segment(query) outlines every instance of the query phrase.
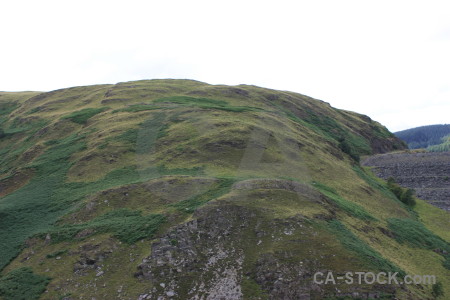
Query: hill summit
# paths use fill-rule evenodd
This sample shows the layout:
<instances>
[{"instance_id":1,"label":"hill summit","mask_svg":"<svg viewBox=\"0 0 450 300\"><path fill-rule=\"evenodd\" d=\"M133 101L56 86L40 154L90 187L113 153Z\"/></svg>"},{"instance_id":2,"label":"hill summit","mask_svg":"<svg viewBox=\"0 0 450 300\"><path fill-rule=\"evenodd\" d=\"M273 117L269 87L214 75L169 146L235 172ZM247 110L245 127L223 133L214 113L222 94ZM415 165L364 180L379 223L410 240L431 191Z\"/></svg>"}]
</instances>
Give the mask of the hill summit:
<instances>
[{"instance_id":1,"label":"hill summit","mask_svg":"<svg viewBox=\"0 0 450 300\"><path fill-rule=\"evenodd\" d=\"M191 80L144 80L117 84L77 87L47 92L0 93L0 241L0 296L4 299L321 299L371 298L428 299L441 295L450 295L450 227L448 213L418 200L413 208L402 203L385 183L359 164L360 156L404 149L406 145L380 124L366 116L333 108L327 103L300 94L245 85L233 86L213 85ZM330 274L337 277L356 272L397 272L400 277L408 274L435 276L436 282L411 285L395 283L346 282L336 279L334 283L323 281Z\"/></svg>"}]
</instances>

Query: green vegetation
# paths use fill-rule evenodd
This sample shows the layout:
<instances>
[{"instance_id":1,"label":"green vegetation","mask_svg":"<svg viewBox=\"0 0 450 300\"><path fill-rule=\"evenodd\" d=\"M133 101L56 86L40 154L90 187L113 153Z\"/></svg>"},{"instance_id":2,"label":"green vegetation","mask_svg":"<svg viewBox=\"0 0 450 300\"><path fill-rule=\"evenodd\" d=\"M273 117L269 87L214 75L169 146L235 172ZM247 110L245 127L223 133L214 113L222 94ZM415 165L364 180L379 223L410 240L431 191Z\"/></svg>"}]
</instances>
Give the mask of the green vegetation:
<instances>
[{"instance_id":1,"label":"green vegetation","mask_svg":"<svg viewBox=\"0 0 450 300\"><path fill-rule=\"evenodd\" d=\"M17 191L3 198L0 204L0 228L8 228L8 230L0 230L0 237L2 244L0 251L0 270L14 257L20 252L23 241L34 233L48 229L51 224L70 207L70 203L79 198L82 194L74 192L70 187L63 185L64 176L70 165L67 160L71 154L83 149L85 145L77 135L72 135L67 138L62 140L39 158L31 167L36 170L36 176L32 179L30 183ZM60 195L66 196L60 198ZM61 190L62 194L58 193Z\"/></svg>"},{"instance_id":2,"label":"green vegetation","mask_svg":"<svg viewBox=\"0 0 450 300\"><path fill-rule=\"evenodd\" d=\"M7 102L1 103L0 101L0 125L8 120L8 115L18 107L18 104L13 102Z\"/></svg>"},{"instance_id":3,"label":"green vegetation","mask_svg":"<svg viewBox=\"0 0 450 300\"><path fill-rule=\"evenodd\" d=\"M450 270L450 254L447 254L445 257L445 262L444 260L443 265L446 269Z\"/></svg>"},{"instance_id":4,"label":"green vegetation","mask_svg":"<svg viewBox=\"0 0 450 300\"><path fill-rule=\"evenodd\" d=\"M450 224L450 219L447 212L432 205L423 200L417 199L417 203L413 210L417 211L417 215L422 224L423 224L432 231L432 232L448 242L450 242L450 230L447 229Z\"/></svg>"},{"instance_id":5,"label":"green vegetation","mask_svg":"<svg viewBox=\"0 0 450 300\"><path fill-rule=\"evenodd\" d=\"M154 100L151 104L133 104L128 106L124 108L118 109L112 111L113 113L122 112L136 112L156 110L164 110L172 108L166 104L177 104L177 106L184 106L197 107L207 109L215 109L234 112L257 111L261 111L262 109L257 107L243 106L233 106L229 105L226 101L206 98L197 98L185 96L175 96L171 97L167 97Z\"/></svg>"},{"instance_id":6,"label":"green vegetation","mask_svg":"<svg viewBox=\"0 0 450 300\"><path fill-rule=\"evenodd\" d=\"M138 129L134 129L134 128L126 131L115 138L115 140L120 141L126 144L130 144L134 145L136 143L139 131Z\"/></svg>"},{"instance_id":7,"label":"green vegetation","mask_svg":"<svg viewBox=\"0 0 450 300\"><path fill-rule=\"evenodd\" d=\"M444 255L445 260L443 264L446 268L450 270L450 244L439 237L429 230L421 223L417 221L409 219L404 219L392 218L388 220L388 224L389 228L393 233L397 241L401 243L405 243L411 246L416 247L423 249L436 250Z\"/></svg>"},{"instance_id":8,"label":"green vegetation","mask_svg":"<svg viewBox=\"0 0 450 300\"><path fill-rule=\"evenodd\" d=\"M346 228L340 221L336 220L328 221L329 230L333 233L337 235L343 246L352 251L357 255L361 257L369 266L381 271L386 272L398 272L402 275L405 275L405 272L391 262L386 259L385 258Z\"/></svg>"},{"instance_id":9,"label":"green vegetation","mask_svg":"<svg viewBox=\"0 0 450 300\"><path fill-rule=\"evenodd\" d=\"M450 151L450 135L448 135L441 138L442 142L441 144L429 146L426 150L432 152L445 152Z\"/></svg>"},{"instance_id":10,"label":"green vegetation","mask_svg":"<svg viewBox=\"0 0 450 300\"><path fill-rule=\"evenodd\" d=\"M443 286L441 282L436 282L438 283L433 284L432 289L432 295L437 299L442 296L444 295L443 288Z\"/></svg>"},{"instance_id":11,"label":"green vegetation","mask_svg":"<svg viewBox=\"0 0 450 300\"><path fill-rule=\"evenodd\" d=\"M394 218L392 219L388 219L388 223L390 230L394 233L397 240L402 243L407 243L410 245L426 249L440 249L444 250L449 249L450 245L427 229L423 224L417 221L410 219L398 219Z\"/></svg>"},{"instance_id":12,"label":"green vegetation","mask_svg":"<svg viewBox=\"0 0 450 300\"><path fill-rule=\"evenodd\" d=\"M69 159L72 154L81 151L87 147L84 140L87 136L74 134L55 143L28 167L36 169L36 175L29 184L15 192L4 197L0 203L0 227L10 229L0 231L0 238L3 244L0 250L0 269L7 265L21 250L23 242L26 238L38 233L51 231L55 221L70 210L72 205L87 195L96 191L107 189L118 185L137 182L151 178L159 174L154 172L144 173L139 173L134 166L118 169L111 172L99 181L88 184L76 183L64 183L65 175L71 166ZM167 174L171 171L162 166L158 167L160 174ZM177 174L192 170L176 170ZM136 217L133 222L140 219Z\"/></svg>"},{"instance_id":13,"label":"green vegetation","mask_svg":"<svg viewBox=\"0 0 450 300\"><path fill-rule=\"evenodd\" d=\"M338 143L339 148L357 162L359 162L359 156L366 154L371 154L372 152L371 148L367 142L364 138L351 132L351 131L344 129L342 125L340 124L334 119L327 115L322 114L318 114L310 109L306 109L308 113L305 121L318 128L322 133L324 135L329 137Z\"/></svg>"},{"instance_id":14,"label":"green vegetation","mask_svg":"<svg viewBox=\"0 0 450 300\"><path fill-rule=\"evenodd\" d=\"M203 167L183 168L179 168L169 169L165 166L164 165L160 165L155 169L157 169L157 173L161 175L183 175L200 176L205 175Z\"/></svg>"},{"instance_id":15,"label":"green vegetation","mask_svg":"<svg viewBox=\"0 0 450 300\"><path fill-rule=\"evenodd\" d=\"M86 108L81 110L72 113L68 115L62 117L62 119L68 119L72 121L73 122L84 125L92 117L106 110L108 108Z\"/></svg>"},{"instance_id":16,"label":"green vegetation","mask_svg":"<svg viewBox=\"0 0 450 300\"><path fill-rule=\"evenodd\" d=\"M407 205L410 206L415 206L416 202L414 198L414 193L415 193L413 189L407 188L408 189L404 189L400 197L400 201L401 201Z\"/></svg>"},{"instance_id":17,"label":"green vegetation","mask_svg":"<svg viewBox=\"0 0 450 300\"><path fill-rule=\"evenodd\" d=\"M0 103L0 115L8 115L18 107L18 104L13 102L6 102L4 103Z\"/></svg>"},{"instance_id":18,"label":"green vegetation","mask_svg":"<svg viewBox=\"0 0 450 300\"><path fill-rule=\"evenodd\" d=\"M64 254L67 253L67 249L63 249L65 250L60 250L46 255L46 258L51 259L51 258L55 258Z\"/></svg>"},{"instance_id":19,"label":"green vegetation","mask_svg":"<svg viewBox=\"0 0 450 300\"><path fill-rule=\"evenodd\" d=\"M339 147L343 152L347 154L355 161L359 163L360 159L360 157L354 147L350 146L350 145L346 140L345 138L339 138Z\"/></svg>"},{"instance_id":20,"label":"green vegetation","mask_svg":"<svg viewBox=\"0 0 450 300\"><path fill-rule=\"evenodd\" d=\"M355 162L359 162L360 155L371 154L372 151L367 141L362 137L351 132L343 127L335 120L327 115L317 114L309 108L305 109L308 113L306 118L300 118L290 111L278 104L272 102L272 105L284 113L291 120L301 125L311 129L328 140L334 142L341 150L352 158Z\"/></svg>"},{"instance_id":21,"label":"green vegetation","mask_svg":"<svg viewBox=\"0 0 450 300\"><path fill-rule=\"evenodd\" d=\"M41 109L41 107L36 107L32 109L26 114L30 115L28 114L33 114L39 112Z\"/></svg>"},{"instance_id":22,"label":"green vegetation","mask_svg":"<svg viewBox=\"0 0 450 300\"><path fill-rule=\"evenodd\" d=\"M3 299L8 300L30 300L39 299L41 294L45 291L47 285L50 281L49 277L34 274L31 268L25 267L21 267L10 272L4 276L0 278L0 295Z\"/></svg>"},{"instance_id":23,"label":"green vegetation","mask_svg":"<svg viewBox=\"0 0 450 300\"><path fill-rule=\"evenodd\" d=\"M262 290L260 285L253 279L247 276L244 276L241 283L242 291L245 300L246 299L254 299L267 300L270 298L269 297L266 292Z\"/></svg>"},{"instance_id":24,"label":"green vegetation","mask_svg":"<svg viewBox=\"0 0 450 300\"><path fill-rule=\"evenodd\" d=\"M129 129L121 134L115 137L114 140L122 142L128 145L139 154L149 153L155 145L155 141L167 135L167 131L169 127L167 123L169 121L165 113L158 112L151 115L148 119L141 123L139 128L135 128Z\"/></svg>"},{"instance_id":25,"label":"green vegetation","mask_svg":"<svg viewBox=\"0 0 450 300\"><path fill-rule=\"evenodd\" d=\"M359 155L367 154L371 154L372 151L367 141L362 137L351 132L351 131L344 129L342 125L340 124L334 119L329 116L325 115L318 114L307 108L308 116L305 121L318 127L324 134L329 136L333 139L339 143L340 147L344 148L343 152L349 154L354 160L359 161Z\"/></svg>"},{"instance_id":26,"label":"green vegetation","mask_svg":"<svg viewBox=\"0 0 450 300\"><path fill-rule=\"evenodd\" d=\"M225 101L206 98L196 98L184 96L175 96L173 97L163 98L153 101L153 103L172 103L184 106L193 106L206 109L215 109L234 112L257 111L261 111L262 109L256 107L240 106L231 106Z\"/></svg>"},{"instance_id":27,"label":"green vegetation","mask_svg":"<svg viewBox=\"0 0 450 300\"><path fill-rule=\"evenodd\" d=\"M213 185L213 187L206 192L202 194L194 196L188 199L175 203L171 205L181 211L187 213L192 213L199 207L203 205L209 201L217 198L229 192L232 185L236 180L231 178L221 178L217 183Z\"/></svg>"},{"instance_id":28,"label":"green vegetation","mask_svg":"<svg viewBox=\"0 0 450 300\"><path fill-rule=\"evenodd\" d=\"M120 109L113 110L112 113L123 112L137 112L153 110L164 109L164 107L156 106L149 104L134 104L136 105L131 105L127 107Z\"/></svg>"},{"instance_id":29,"label":"green vegetation","mask_svg":"<svg viewBox=\"0 0 450 300\"><path fill-rule=\"evenodd\" d=\"M50 231L52 242L57 243L74 239L78 233L84 230L88 230L97 234L100 233L110 233L121 241L128 244L132 244L144 238L150 238L165 220L165 216L158 214L153 214L142 216L142 213L138 211L133 211L126 208L121 209L116 209L94 219L94 220L81 224L67 224L57 227L53 230Z\"/></svg>"},{"instance_id":30,"label":"green vegetation","mask_svg":"<svg viewBox=\"0 0 450 300\"><path fill-rule=\"evenodd\" d=\"M419 199L414 209L403 204L383 182L358 165L359 156L370 153L379 140L387 150L395 149L390 133L378 123L355 113L338 111L325 103L294 93L273 91L252 86L228 87L183 80L152 80L101 86L83 87L17 96L0 94L0 127L5 132L0 142L0 239L1 299L17 299L4 293L4 283L22 267L29 267L35 274L22 271L24 278L47 274L53 278L42 298L50 299L77 298L114 299L124 297L135 299L153 289L146 278L136 278L139 264L156 264L158 251L151 253L155 236L173 252L172 260L193 240L197 251L193 268L207 264L209 269L205 274L182 267L174 273L153 273L156 289L162 291L161 283L172 277L179 289L175 289L176 297L185 298L198 274L205 280L205 290L210 287L219 269L237 266L234 255L242 258L242 270L236 268L245 299L273 298L273 282L263 283L256 276L276 268L275 276L290 280L301 263L339 271L367 268L381 271L402 270L428 274L434 266L442 284L441 291L446 296L450 282L445 269L450 262L443 251L435 253L432 247L411 247L409 242L397 243L398 230L376 230L391 218L406 218L418 209L416 221L435 235L448 239L447 215L427 207ZM217 211L217 227L197 228L205 233L186 241L185 231L173 230L199 217L214 224ZM98 261L104 273L98 277L95 270L88 268L83 276L74 273L74 264L81 257ZM431 298L431 290L407 286L394 296L403 297L402 291L417 298ZM243 157L260 163L250 169L242 163ZM221 239L208 240L212 229ZM45 288L40 288L29 299L37 298ZM308 187L304 182L313 182L317 192ZM1 103L16 103L4 110ZM244 179L242 183L232 190L233 183ZM216 247L223 250L227 257L222 258ZM344 294L354 288L342 286ZM249 152L249 142L257 150ZM234 233L229 235L221 234L220 230ZM324 296L333 296L334 288ZM226 228L220 228L221 224L231 224ZM419 261L425 256L426 264ZM374 287L364 287L368 292Z\"/></svg>"},{"instance_id":31,"label":"green vegetation","mask_svg":"<svg viewBox=\"0 0 450 300\"><path fill-rule=\"evenodd\" d=\"M51 146L59 143L59 141L57 140L47 140L49 141L45 141L44 144L46 146Z\"/></svg>"},{"instance_id":32,"label":"green vegetation","mask_svg":"<svg viewBox=\"0 0 450 300\"><path fill-rule=\"evenodd\" d=\"M204 98L198 98L183 96L175 96L173 97L161 98L154 101L152 102L155 103L174 103L182 105L192 105L199 106L212 107L221 106L223 107L228 105L227 101Z\"/></svg>"},{"instance_id":33,"label":"green vegetation","mask_svg":"<svg viewBox=\"0 0 450 300\"><path fill-rule=\"evenodd\" d=\"M381 192L387 197L395 201L401 201L387 188L388 187L384 185L372 174L370 174L364 170L364 169L359 166L353 166L352 168L354 172L370 186L374 189L377 190Z\"/></svg>"},{"instance_id":34,"label":"green vegetation","mask_svg":"<svg viewBox=\"0 0 450 300\"><path fill-rule=\"evenodd\" d=\"M372 129L375 135L381 138L390 138L395 137L395 135L389 131L386 127L379 124L375 125L371 125L371 129Z\"/></svg>"},{"instance_id":35,"label":"green vegetation","mask_svg":"<svg viewBox=\"0 0 450 300\"><path fill-rule=\"evenodd\" d=\"M48 121L40 118L34 119L23 120L20 118L17 118L13 119L9 127L8 128L4 127L4 131L6 136L11 136L16 134L27 133L29 137L24 141L29 141L32 135L48 124Z\"/></svg>"},{"instance_id":36,"label":"green vegetation","mask_svg":"<svg viewBox=\"0 0 450 300\"><path fill-rule=\"evenodd\" d=\"M362 208L362 207L355 203L349 201L340 196L335 190L323 184L314 181L313 185L315 188L333 202L341 209L350 215L360 219L368 221L373 220L377 220Z\"/></svg>"},{"instance_id":37,"label":"green vegetation","mask_svg":"<svg viewBox=\"0 0 450 300\"><path fill-rule=\"evenodd\" d=\"M414 190L407 188L403 188L395 182L395 178L391 177L387 179L387 186L390 191L402 202L409 206L413 206L417 203L416 202L414 198Z\"/></svg>"},{"instance_id":38,"label":"green vegetation","mask_svg":"<svg viewBox=\"0 0 450 300\"><path fill-rule=\"evenodd\" d=\"M167 119L166 114L160 112L152 114L152 116L142 123L140 125L139 131L137 132L136 148L136 153L141 154L151 153L157 139L165 135L165 130L167 130ZM135 132L131 131L127 131L128 139L134 138Z\"/></svg>"}]
</instances>

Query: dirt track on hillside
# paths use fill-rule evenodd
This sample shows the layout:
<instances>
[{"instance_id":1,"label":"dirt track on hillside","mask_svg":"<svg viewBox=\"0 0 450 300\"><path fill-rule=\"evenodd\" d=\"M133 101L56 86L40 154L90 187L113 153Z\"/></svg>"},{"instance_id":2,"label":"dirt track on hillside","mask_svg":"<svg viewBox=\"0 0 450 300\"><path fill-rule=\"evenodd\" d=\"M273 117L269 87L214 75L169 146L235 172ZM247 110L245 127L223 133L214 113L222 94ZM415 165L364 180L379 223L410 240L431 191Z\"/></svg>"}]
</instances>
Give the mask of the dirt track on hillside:
<instances>
[{"instance_id":1,"label":"dirt track on hillside","mask_svg":"<svg viewBox=\"0 0 450 300\"><path fill-rule=\"evenodd\" d=\"M375 174L385 180L391 176L402 186L415 189L417 197L426 200L430 203L445 210L450 211L450 152L444 152L440 153L392 153L376 155L365 158L361 164L372 167Z\"/></svg>"}]
</instances>

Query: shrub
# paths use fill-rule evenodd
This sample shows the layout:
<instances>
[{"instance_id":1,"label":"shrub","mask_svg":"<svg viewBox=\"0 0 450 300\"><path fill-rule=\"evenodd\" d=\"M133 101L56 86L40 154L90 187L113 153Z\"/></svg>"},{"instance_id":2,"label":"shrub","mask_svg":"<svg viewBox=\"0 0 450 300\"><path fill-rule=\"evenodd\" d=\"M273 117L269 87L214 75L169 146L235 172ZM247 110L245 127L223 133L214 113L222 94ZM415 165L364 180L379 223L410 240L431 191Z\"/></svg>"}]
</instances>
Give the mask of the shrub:
<instances>
[{"instance_id":1,"label":"shrub","mask_svg":"<svg viewBox=\"0 0 450 300\"><path fill-rule=\"evenodd\" d=\"M389 177L387 181L387 186L390 191L400 200L401 196L403 192L401 187L398 185L393 177Z\"/></svg>"},{"instance_id":2,"label":"shrub","mask_svg":"<svg viewBox=\"0 0 450 300\"><path fill-rule=\"evenodd\" d=\"M443 290L443 286L441 282L436 282L438 283L433 284L432 289L432 293L433 297L438 298L444 294Z\"/></svg>"},{"instance_id":3,"label":"shrub","mask_svg":"<svg viewBox=\"0 0 450 300\"><path fill-rule=\"evenodd\" d=\"M413 206L417 203L416 202L414 198L414 190L409 188L407 189L403 188L394 181L396 180L392 177L389 177L387 181L387 186L388 188L400 201L409 206Z\"/></svg>"},{"instance_id":4,"label":"shrub","mask_svg":"<svg viewBox=\"0 0 450 300\"><path fill-rule=\"evenodd\" d=\"M1 127L0 129L0 139L6 136L6 135L3 129Z\"/></svg>"},{"instance_id":5,"label":"shrub","mask_svg":"<svg viewBox=\"0 0 450 300\"><path fill-rule=\"evenodd\" d=\"M350 145L344 138L340 138L339 141L339 147L342 151L350 156L354 161L359 163L360 159L360 157L359 155Z\"/></svg>"},{"instance_id":6,"label":"shrub","mask_svg":"<svg viewBox=\"0 0 450 300\"><path fill-rule=\"evenodd\" d=\"M400 200L407 205L412 206L413 206L417 203L416 202L413 196L414 196L414 190L408 188L403 190L401 196L400 195Z\"/></svg>"}]
</instances>

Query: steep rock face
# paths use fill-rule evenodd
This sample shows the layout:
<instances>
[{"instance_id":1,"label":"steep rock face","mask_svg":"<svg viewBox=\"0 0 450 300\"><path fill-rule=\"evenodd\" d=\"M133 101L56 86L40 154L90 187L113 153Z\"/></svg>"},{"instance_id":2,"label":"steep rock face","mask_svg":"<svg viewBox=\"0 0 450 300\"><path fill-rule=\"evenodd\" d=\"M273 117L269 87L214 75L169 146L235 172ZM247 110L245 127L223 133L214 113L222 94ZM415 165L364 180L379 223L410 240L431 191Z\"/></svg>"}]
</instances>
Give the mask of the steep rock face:
<instances>
[{"instance_id":1,"label":"steep rock face","mask_svg":"<svg viewBox=\"0 0 450 300\"><path fill-rule=\"evenodd\" d=\"M363 165L371 166L376 174L380 177L384 179L392 177L401 185L405 187L415 189L417 197L427 200L430 203L445 210L450 211L450 153L446 152L442 153L405 153L378 155L369 157L363 161Z\"/></svg>"},{"instance_id":2,"label":"steep rock face","mask_svg":"<svg viewBox=\"0 0 450 300\"><path fill-rule=\"evenodd\" d=\"M406 146L403 141L402 141L396 137L384 138L383 138L376 137L371 139L371 147L374 154L381 153L385 153L397 150L401 150L406 148Z\"/></svg>"}]
</instances>

